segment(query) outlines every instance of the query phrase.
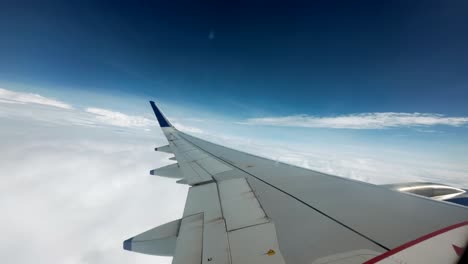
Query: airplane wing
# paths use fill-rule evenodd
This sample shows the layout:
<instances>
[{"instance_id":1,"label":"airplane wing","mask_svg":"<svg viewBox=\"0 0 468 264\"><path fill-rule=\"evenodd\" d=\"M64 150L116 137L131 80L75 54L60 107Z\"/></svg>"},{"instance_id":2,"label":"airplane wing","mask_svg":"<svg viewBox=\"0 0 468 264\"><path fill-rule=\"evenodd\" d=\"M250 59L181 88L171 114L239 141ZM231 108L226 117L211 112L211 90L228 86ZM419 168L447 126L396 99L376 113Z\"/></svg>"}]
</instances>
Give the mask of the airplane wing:
<instances>
[{"instance_id":1,"label":"airplane wing","mask_svg":"<svg viewBox=\"0 0 468 264\"><path fill-rule=\"evenodd\" d=\"M174 154L177 163L151 171L151 174L166 177L178 178L178 183L190 185L182 218L147 231L125 241L123 246L127 250L154 255L173 256L174 264L227 263L290 263L301 264L376 263L456 263L463 253L468 235L468 208L415 195L396 191L385 187L339 177L267 159L214 144L179 131L170 123L153 102L150 103L169 144L155 150Z\"/></svg>"}]
</instances>

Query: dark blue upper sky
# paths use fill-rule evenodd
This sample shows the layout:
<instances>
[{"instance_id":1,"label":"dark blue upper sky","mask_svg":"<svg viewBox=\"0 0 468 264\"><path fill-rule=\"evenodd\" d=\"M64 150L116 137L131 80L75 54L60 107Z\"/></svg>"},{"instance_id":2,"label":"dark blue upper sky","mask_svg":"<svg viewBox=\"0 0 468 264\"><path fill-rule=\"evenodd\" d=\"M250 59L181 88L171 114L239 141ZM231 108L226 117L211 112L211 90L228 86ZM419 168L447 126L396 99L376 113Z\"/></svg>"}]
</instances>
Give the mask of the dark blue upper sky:
<instances>
[{"instance_id":1,"label":"dark blue upper sky","mask_svg":"<svg viewBox=\"0 0 468 264\"><path fill-rule=\"evenodd\" d=\"M431 112L452 115L468 115L468 1L402 1L231 1L143 1L138 3L113 1L105 2L65 1L43 2L1 1L0 6L0 81L52 87L70 87L108 93L130 94L150 99L157 98L200 105L235 115L248 116L253 107L261 112L283 114L335 114L361 112Z\"/></svg>"}]
</instances>

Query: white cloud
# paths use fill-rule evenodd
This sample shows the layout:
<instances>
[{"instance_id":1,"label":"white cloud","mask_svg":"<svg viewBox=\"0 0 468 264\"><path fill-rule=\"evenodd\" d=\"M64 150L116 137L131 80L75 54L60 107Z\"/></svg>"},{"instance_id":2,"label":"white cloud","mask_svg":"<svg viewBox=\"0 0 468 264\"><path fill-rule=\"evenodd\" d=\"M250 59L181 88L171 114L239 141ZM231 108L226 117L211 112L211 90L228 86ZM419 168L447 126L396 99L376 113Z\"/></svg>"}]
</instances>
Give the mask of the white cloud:
<instances>
[{"instance_id":1,"label":"white cloud","mask_svg":"<svg viewBox=\"0 0 468 264\"><path fill-rule=\"evenodd\" d=\"M8 120L0 118L1 129L0 154L0 211L4 212L0 220L0 231L5 239L0 242L0 257L4 263L69 263L73 264L90 263L171 263L171 258L144 255L125 251L121 248L123 240L154 227L181 217L184 206L187 186L176 184L174 180L150 176L148 170L171 163L167 154L154 152L151 146L164 145L165 141L161 133L139 133L123 134L104 127L99 129L82 126L67 126L51 127L34 120ZM48 112L35 112L36 115L50 114Z\"/></svg>"},{"instance_id":2,"label":"white cloud","mask_svg":"<svg viewBox=\"0 0 468 264\"><path fill-rule=\"evenodd\" d=\"M3 90L0 102L0 150L0 211L5 212L0 219L0 231L5 238L0 244L0 259L6 263L122 263L170 263L172 258L143 255L122 250L122 242L130 237L154 227L181 217L184 206L187 186L176 184L174 180L149 176L149 170L172 163L167 154L154 152L152 146L164 145L166 141L159 130L148 134L147 129L155 127L155 122L145 118L98 108L76 109L49 101L43 96L26 97L21 93Z\"/></svg>"},{"instance_id":3,"label":"white cloud","mask_svg":"<svg viewBox=\"0 0 468 264\"><path fill-rule=\"evenodd\" d=\"M198 134L201 134L206 133L203 130L197 127L185 125L175 122L177 123L173 123L173 126L177 128L179 130L183 132Z\"/></svg>"},{"instance_id":4,"label":"white cloud","mask_svg":"<svg viewBox=\"0 0 468 264\"><path fill-rule=\"evenodd\" d=\"M339 146L308 144L294 145L294 141L289 144L271 142L265 143L259 138L228 137L223 135L204 135L204 139L226 146L270 159L334 175L375 184L383 184L416 181L430 181L468 188L468 166L464 161L458 162L447 159L426 156L422 153L416 153L399 150L392 150L377 148L375 150L362 147L337 145Z\"/></svg>"},{"instance_id":5,"label":"white cloud","mask_svg":"<svg viewBox=\"0 0 468 264\"><path fill-rule=\"evenodd\" d=\"M257 125L283 126L298 127L323 128L365 129L379 129L401 127L425 127L439 125L453 126L457 127L468 124L468 117L448 117L439 114L421 113L405 113L384 112L380 113L369 113L355 114L327 117L320 117L304 115L298 115L278 117L251 118L242 124Z\"/></svg>"},{"instance_id":6,"label":"white cloud","mask_svg":"<svg viewBox=\"0 0 468 264\"><path fill-rule=\"evenodd\" d=\"M86 112L94 114L96 119L97 120L102 123L105 124L122 127L147 127L153 125L155 125L155 121L144 117L127 115L120 112L113 111L111 110L91 107L85 109Z\"/></svg>"},{"instance_id":7,"label":"white cloud","mask_svg":"<svg viewBox=\"0 0 468 264\"><path fill-rule=\"evenodd\" d=\"M70 106L69 104L45 97L37 94L17 92L0 88L0 117L7 118L11 120L22 120L39 121L46 125L59 125L66 126L70 125L79 126L94 127L103 126L116 127L120 129L139 129L143 131L147 131L156 126L156 121L142 116L130 115L112 110L93 107L89 107L85 109L77 109Z\"/></svg>"},{"instance_id":8,"label":"white cloud","mask_svg":"<svg viewBox=\"0 0 468 264\"><path fill-rule=\"evenodd\" d=\"M53 99L41 96L41 95L31 93L17 92L0 88L0 102L6 103L27 104L31 103L36 104L51 106L66 109L72 109L72 106L63 102Z\"/></svg>"}]
</instances>

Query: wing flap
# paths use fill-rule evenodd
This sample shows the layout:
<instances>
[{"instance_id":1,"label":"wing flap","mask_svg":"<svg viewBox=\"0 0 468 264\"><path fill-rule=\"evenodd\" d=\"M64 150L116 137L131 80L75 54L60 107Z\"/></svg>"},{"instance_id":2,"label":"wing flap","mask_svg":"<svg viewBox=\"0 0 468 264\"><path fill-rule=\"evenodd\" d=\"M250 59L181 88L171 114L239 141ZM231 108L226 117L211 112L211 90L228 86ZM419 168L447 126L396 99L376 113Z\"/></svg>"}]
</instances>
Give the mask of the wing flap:
<instances>
[{"instance_id":1,"label":"wing flap","mask_svg":"<svg viewBox=\"0 0 468 264\"><path fill-rule=\"evenodd\" d=\"M196 214L185 217L181 220L181 224L175 250L175 253L172 264L200 264L202 256L203 229L203 214Z\"/></svg>"},{"instance_id":2,"label":"wing flap","mask_svg":"<svg viewBox=\"0 0 468 264\"><path fill-rule=\"evenodd\" d=\"M202 263L231 263L235 264L266 263L285 263L279 249L274 225L264 213L245 179L235 179L224 181L207 183L190 187L184 211L184 219L196 215L203 215L203 237L202 246L203 252ZM249 251L243 253L241 244L250 243ZM249 243L247 239L253 239ZM179 237L177 241L184 238Z\"/></svg>"},{"instance_id":3,"label":"wing flap","mask_svg":"<svg viewBox=\"0 0 468 264\"><path fill-rule=\"evenodd\" d=\"M232 179L219 182L218 186L219 186L220 197L224 215L226 220L227 230L230 231L250 226L257 225L269 222L268 218L259 203L245 178L240 178L236 179Z\"/></svg>"},{"instance_id":4,"label":"wing flap","mask_svg":"<svg viewBox=\"0 0 468 264\"><path fill-rule=\"evenodd\" d=\"M202 263L207 264L231 264L230 252L230 248L228 240L228 235L226 231L225 221L221 218L205 223L203 233L203 258Z\"/></svg>"},{"instance_id":5,"label":"wing flap","mask_svg":"<svg viewBox=\"0 0 468 264\"><path fill-rule=\"evenodd\" d=\"M222 218L222 214L220 205L218 197L218 192L216 183L210 183L192 187L189 190L183 215L184 217L196 214L203 213L204 217L207 222Z\"/></svg>"},{"instance_id":6,"label":"wing flap","mask_svg":"<svg viewBox=\"0 0 468 264\"><path fill-rule=\"evenodd\" d=\"M284 264L285 262L278 246L275 226L271 223L267 223L240 229L229 232L229 241L231 248L232 263L259 264Z\"/></svg>"},{"instance_id":7,"label":"wing flap","mask_svg":"<svg viewBox=\"0 0 468 264\"><path fill-rule=\"evenodd\" d=\"M174 252L174 258L173 263L178 264L206 263L231 264L277 263L281 264L285 263L280 251L278 244L274 223L270 221L264 213L245 179L228 180L222 184L213 182L190 187L182 219L176 221L181 228L169 231L173 249L169 252ZM225 223L236 223L236 225L228 227ZM154 230L165 230L164 225ZM172 238L177 234L175 244ZM254 205L245 206L249 203ZM157 243L153 245L160 247ZM171 224L172 228L176 224Z\"/></svg>"}]
</instances>

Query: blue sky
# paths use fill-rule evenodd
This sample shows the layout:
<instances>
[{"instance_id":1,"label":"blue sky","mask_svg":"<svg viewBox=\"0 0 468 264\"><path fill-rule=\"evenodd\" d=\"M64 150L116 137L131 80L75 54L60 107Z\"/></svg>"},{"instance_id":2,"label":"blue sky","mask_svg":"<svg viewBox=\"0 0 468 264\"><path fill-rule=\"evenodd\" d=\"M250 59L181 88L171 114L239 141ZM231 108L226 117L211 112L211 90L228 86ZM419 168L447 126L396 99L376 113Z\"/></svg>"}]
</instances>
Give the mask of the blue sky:
<instances>
[{"instance_id":1,"label":"blue sky","mask_svg":"<svg viewBox=\"0 0 468 264\"><path fill-rule=\"evenodd\" d=\"M146 100L152 99L212 118L241 122L254 118L296 116L331 117L381 112L437 114L455 118L468 116L468 78L466 73L468 69L467 4L462 1L394 1L384 4L373 1L341 2L330 1L312 2L239 1L229 4L216 1L182 2L144 1L136 6L126 2L82 1L68 3L7 1L0 7L0 82L4 88L49 95L83 107L95 105L132 114L147 113ZM278 127L266 129L250 127L253 136L264 130L272 137L294 138L287 134L301 135L298 139L305 140L315 137L330 141L356 140L373 144L396 144L423 149L425 145L448 149L467 144L466 123L455 125L433 124L407 129L408 125L398 125L389 129L368 129L357 131L347 129ZM183 111L168 108L169 114L184 115ZM307 121L301 119L289 126Z\"/></svg>"},{"instance_id":2,"label":"blue sky","mask_svg":"<svg viewBox=\"0 0 468 264\"><path fill-rule=\"evenodd\" d=\"M316 3L261 1L238 1L228 4L217 1L186 2L146 1L135 5L125 2L110 2L81 1L69 3L45 2L25 4L21 1L5 1L1 5L0 79L4 81L24 83L32 86L68 88L123 96L127 95L186 103L235 117L250 117L254 115L318 114L323 115L364 112L431 112L452 115L468 115L466 101L468 94L466 73L468 69L467 4L463 1L394 1L385 4L368 1L345 2L325 1Z\"/></svg>"},{"instance_id":3,"label":"blue sky","mask_svg":"<svg viewBox=\"0 0 468 264\"><path fill-rule=\"evenodd\" d=\"M468 116L468 78L465 73L468 69L467 4L462 1L394 1L384 4L373 1L341 2L330 1L312 2L239 1L230 4L213 1L167 3L148 1L135 5L126 2L84 1L67 3L6 1L0 7L0 82L4 88L47 95L84 107L94 105L131 114L149 115L146 100L153 99L168 105L167 114L182 117L194 111L205 119L225 120L229 123L246 122L253 118L297 116L330 117L383 112L436 114L455 118ZM455 125L399 125L386 129L299 128L258 126L260 122L248 127L228 129L249 136L274 139L318 142L364 144L382 147L396 146L413 151L425 152L430 145L431 150L455 157L466 154L464 148L468 143L466 123ZM300 119L289 126L295 127L307 121ZM205 128L213 129L217 126L204 123Z\"/></svg>"}]
</instances>

